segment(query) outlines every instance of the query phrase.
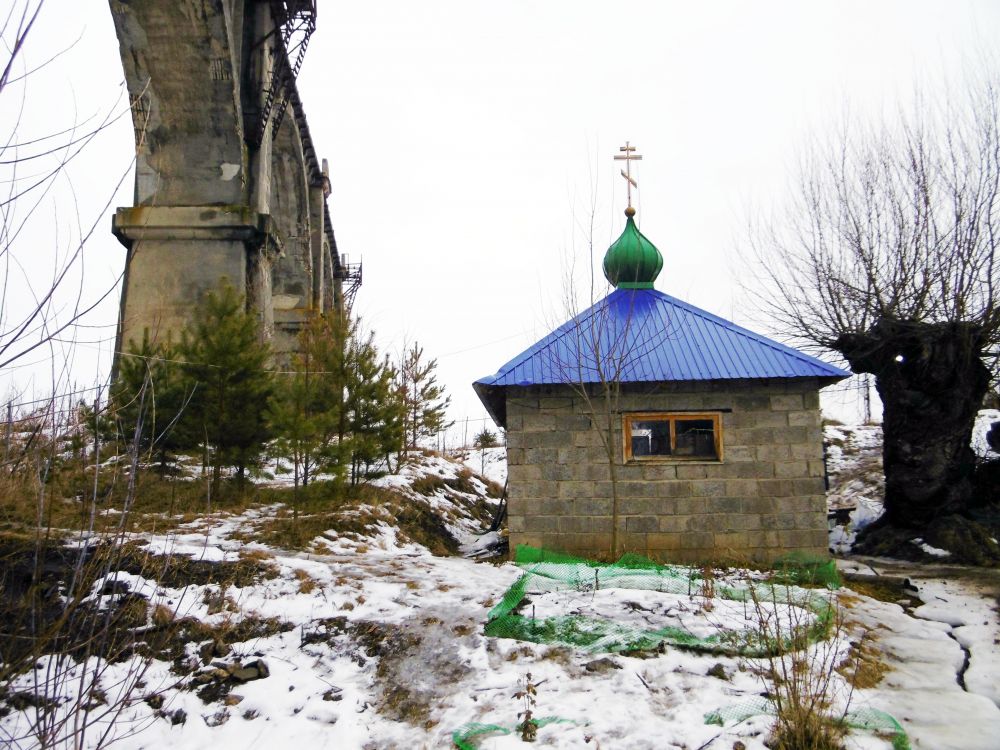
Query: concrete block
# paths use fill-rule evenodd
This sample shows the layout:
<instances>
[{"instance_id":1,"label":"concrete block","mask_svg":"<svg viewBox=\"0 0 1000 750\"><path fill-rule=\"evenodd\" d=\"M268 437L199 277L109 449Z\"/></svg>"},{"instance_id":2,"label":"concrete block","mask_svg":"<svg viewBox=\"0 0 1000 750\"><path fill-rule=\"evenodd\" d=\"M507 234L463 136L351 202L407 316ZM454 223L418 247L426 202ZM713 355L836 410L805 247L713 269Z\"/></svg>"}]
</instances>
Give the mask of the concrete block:
<instances>
[{"instance_id":1,"label":"concrete block","mask_svg":"<svg viewBox=\"0 0 1000 750\"><path fill-rule=\"evenodd\" d=\"M805 443L793 444L788 446L791 454L790 458L794 460L822 460L823 455L822 442L809 442Z\"/></svg>"},{"instance_id":2,"label":"concrete block","mask_svg":"<svg viewBox=\"0 0 1000 750\"><path fill-rule=\"evenodd\" d=\"M802 394L786 394L784 395L772 395L770 398L770 408L775 411L800 411L804 408Z\"/></svg>"},{"instance_id":3,"label":"concrete block","mask_svg":"<svg viewBox=\"0 0 1000 750\"><path fill-rule=\"evenodd\" d=\"M797 426L795 427L788 427L774 430L774 444L794 444L807 442L811 438L810 432L814 433L818 428ZM811 435L815 438L815 434Z\"/></svg>"},{"instance_id":4,"label":"concrete block","mask_svg":"<svg viewBox=\"0 0 1000 750\"><path fill-rule=\"evenodd\" d=\"M575 467L564 464L548 464L541 467L541 477L545 480L560 482L567 481L575 478Z\"/></svg>"},{"instance_id":5,"label":"concrete block","mask_svg":"<svg viewBox=\"0 0 1000 750\"><path fill-rule=\"evenodd\" d=\"M613 527L611 516L590 516L592 528L592 531L598 533L604 533L609 535Z\"/></svg>"},{"instance_id":6,"label":"concrete block","mask_svg":"<svg viewBox=\"0 0 1000 750\"><path fill-rule=\"evenodd\" d=\"M578 498L590 497L594 496L593 487L593 482L575 481L565 481L558 484L558 492L557 497L561 500L574 500Z\"/></svg>"},{"instance_id":7,"label":"concrete block","mask_svg":"<svg viewBox=\"0 0 1000 750\"><path fill-rule=\"evenodd\" d=\"M535 547L543 547L543 535L536 533L527 533L519 534L511 533L510 538L510 547L512 554L517 545L525 545Z\"/></svg>"},{"instance_id":8,"label":"concrete block","mask_svg":"<svg viewBox=\"0 0 1000 750\"><path fill-rule=\"evenodd\" d=\"M557 532L559 529L559 518L552 516L530 515L525 517L524 522L524 527L527 532Z\"/></svg>"},{"instance_id":9,"label":"concrete block","mask_svg":"<svg viewBox=\"0 0 1000 750\"><path fill-rule=\"evenodd\" d=\"M579 476L584 479L591 481L599 481L610 482L610 469L606 461L598 463L587 463L583 466L579 467Z\"/></svg>"},{"instance_id":10,"label":"concrete block","mask_svg":"<svg viewBox=\"0 0 1000 750\"><path fill-rule=\"evenodd\" d=\"M580 498L575 501L575 511L581 515L590 515L597 516L606 515L610 516L611 510L611 501L610 497L597 497L593 498Z\"/></svg>"},{"instance_id":11,"label":"concrete block","mask_svg":"<svg viewBox=\"0 0 1000 750\"><path fill-rule=\"evenodd\" d=\"M806 496L807 495L816 495L825 494L825 484L822 477L812 477L793 480L793 494Z\"/></svg>"},{"instance_id":12,"label":"concrete block","mask_svg":"<svg viewBox=\"0 0 1000 750\"><path fill-rule=\"evenodd\" d=\"M588 516L562 516L557 519L557 528L560 533L588 533L593 531L592 517Z\"/></svg>"},{"instance_id":13,"label":"concrete block","mask_svg":"<svg viewBox=\"0 0 1000 750\"><path fill-rule=\"evenodd\" d=\"M778 547L780 543L778 534L779 532L772 530L764 530L760 531L747 531L747 541L748 547L755 548L765 548L772 549Z\"/></svg>"},{"instance_id":14,"label":"concrete block","mask_svg":"<svg viewBox=\"0 0 1000 750\"><path fill-rule=\"evenodd\" d=\"M659 516L659 531L666 533L677 533L685 531L687 528L688 522L692 516L686 515L672 515L668 516Z\"/></svg>"},{"instance_id":15,"label":"concrete block","mask_svg":"<svg viewBox=\"0 0 1000 750\"><path fill-rule=\"evenodd\" d=\"M648 549L648 534L640 532L626 532L620 536L620 549L622 553L628 553L645 554Z\"/></svg>"},{"instance_id":16,"label":"concrete block","mask_svg":"<svg viewBox=\"0 0 1000 750\"><path fill-rule=\"evenodd\" d=\"M727 495L727 485L725 481L720 481L716 480L710 481L704 481L692 482L692 488L696 497L715 498L723 497Z\"/></svg>"},{"instance_id":17,"label":"concrete block","mask_svg":"<svg viewBox=\"0 0 1000 750\"><path fill-rule=\"evenodd\" d=\"M693 493L692 484L690 481L686 481L676 480L678 481L660 483L656 486L659 488L658 496L680 498L691 497Z\"/></svg>"},{"instance_id":18,"label":"concrete block","mask_svg":"<svg viewBox=\"0 0 1000 750\"><path fill-rule=\"evenodd\" d=\"M775 512L777 504L774 498L769 496L764 497L750 498L744 498L741 503L742 507L743 514L769 514Z\"/></svg>"},{"instance_id":19,"label":"concrete block","mask_svg":"<svg viewBox=\"0 0 1000 750\"><path fill-rule=\"evenodd\" d=\"M680 464L676 466L677 478L682 480L697 479L703 479L707 477L707 468L703 465L694 465Z\"/></svg>"},{"instance_id":20,"label":"concrete block","mask_svg":"<svg viewBox=\"0 0 1000 750\"><path fill-rule=\"evenodd\" d=\"M725 531L714 533L714 548L728 558L737 557L744 554L747 547L747 536L746 532L738 531Z\"/></svg>"},{"instance_id":21,"label":"concrete block","mask_svg":"<svg viewBox=\"0 0 1000 750\"><path fill-rule=\"evenodd\" d=\"M619 512L624 515L654 514L658 512L656 500L651 498L626 498L619 501Z\"/></svg>"},{"instance_id":22,"label":"concrete block","mask_svg":"<svg viewBox=\"0 0 1000 750\"><path fill-rule=\"evenodd\" d=\"M680 497L675 499L676 507L676 512L681 515L686 515L699 514L704 511L705 503L704 499L700 498L686 497Z\"/></svg>"},{"instance_id":23,"label":"concrete block","mask_svg":"<svg viewBox=\"0 0 1000 750\"><path fill-rule=\"evenodd\" d=\"M697 515L687 516L687 521L684 530L687 532L714 532L718 523L718 519L713 516L706 514L699 514Z\"/></svg>"},{"instance_id":24,"label":"concrete block","mask_svg":"<svg viewBox=\"0 0 1000 750\"><path fill-rule=\"evenodd\" d=\"M558 451L553 448L542 448L535 447L531 448L526 448L524 452L524 463L540 465L557 463L558 455Z\"/></svg>"},{"instance_id":25,"label":"concrete block","mask_svg":"<svg viewBox=\"0 0 1000 750\"><path fill-rule=\"evenodd\" d=\"M747 444L760 445L767 444L792 442L783 435L790 429L800 430L804 428L792 428L784 427L780 428L764 427L756 427L742 430L741 429L742 443Z\"/></svg>"},{"instance_id":26,"label":"concrete block","mask_svg":"<svg viewBox=\"0 0 1000 750\"><path fill-rule=\"evenodd\" d=\"M525 415L523 422L523 431L529 434L535 432L554 432L556 429L556 416L550 413L538 412L531 415Z\"/></svg>"},{"instance_id":27,"label":"concrete block","mask_svg":"<svg viewBox=\"0 0 1000 750\"><path fill-rule=\"evenodd\" d=\"M741 512L742 506L742 499L734 497L709 497L705 499L705 505L704 512L711 515L737 513Z\"/></svg>"},{"instance_id":28,"label":"concrete block","mask_svg":"<svg viewBox=\"0 0 1000 750\"><path fill-rule=\"evenodd\" d=\"M726 464L735 463L741 463L752 462L757 460L753 447L741 445L726 445L724 450L725 460Z\"/></svg>"},{"instance_id":29,"label":"concrete block","mask_svg":"<svg viewBox=\"0 0 1000 750\"><path fill-rule=\"evenodd\" d=\"M819 411L809 410L807 411L796 411L788 413L788 422L789 426L801 426L812 427L820 425L821 419Z\"/></svg>"},{"instance_id":30,"label":"concrete block","mask_svg":"<svg viewBox=\"0 0 1000 750\"><path fill-rule=\"evenodd\" d=\"M636 532L659 532L659 521L657 517L653 516L631 516L627 518L626 529L629 533Z\"/></svg>"},{"instance_id":31,"label":"concrete block","mask_svg":"<svg viewBox=\"0 0 1000 750\"><path fill-rule=\"evenodd\" d=\"M741 394L734 397L734 411L744 412L751 411L763 411L770 409L770 401L769 397L765 395L747 394Z\"/></svg>"},{"instance_id":32,"label":"concrete block","mask_svg":"<svg viewBox=\"0 0 1000 750\"><path fill-rule=\"evenodd\" d=\"M827 529L827 522L826 515L813 512L803 512L793 514L794 522L794 528L802 530L806 530Z\"/></svg>"},{"instance_id":33,"label":"concrete block","mask_svg":"<svg viewBox=\"0 0 1000 750\"><path fill-rule=\"evenodd\" d=\"M732 479L726 481L725 495L732 497L749 498L758 497L759 493L759 485L757 481L752 479Z\"/></svg>"},{"instance_id":34,"label":"concrete block","mask_svg":"<svg viewBox=\"0 0 1000 750\"><path fill-rule=\"evenodd\" d=\"M657 482L669 480L673 480L677 478L676 466L669 464L644 464L642 466L642 480L649 482Z\"/></svg>"},{"instance_id":35,"label":"concrete block","mask_svg":"<svg viewBox=\"0 0 1000 750\"><path fill-rule=\"evenodd\" d=\"M797 479L809 476L809 468L807 462L799 461L789 461L787 462L776 462L774 465L774 474L777 479Z\"/></svg>"},{"instance_id":36,"label":"concrete block","mask_svg":"<svg viewBox=\"0 0 1000 750\"><path fill-rule=\"evenodd\" d=\"M617 481L617 487L618 495L622 498L639 498L646 497L647 490L650 486L649 483L641 481Z\"/></svg>"},{"instance_id":37,"label":"concrete block","mask_svg":"<svg viewBox=\"0 0 1000 750\"><path fill-rule=\"evenodd\" d=\"M573 504L572 500L544 498L538 501L535 508L535 513L539 515L548 516L561 516L568 515L573 513Z\"/></svg>"},{"instance_id":38,"label":"concrete block","mask_svg":"<svg viewBox=\"0 0 1000 750\"><path fill-rule=\"evenodd\" d=\"M756 461L767 462L791 460L791 447L786 444L767 444L755 446Z\"/></svg>"},{"instance_id":39,"label":"concrete block","mask_svg":"<svg viewBox=\"0 0 1000 750\"><path fill-rule=\"evenodd\" d=\"M714 544L714 535L710 532L690 532L683 535L681 542L681 548L689 550L694 549L702 549L700 550L712 549Z\"/></svg>"},{"instance_id":40,"label":"concrete block","mask_svg":"<svg viewBox=\"0 0 1000 750\"><path fill-rule=\"evenodd\" d=\"M783 497L795 494L793 487L793 480L772 479L763 479L758 482L761 496L779 497Z\"/></svg>"},{"instance_id":41,"label":"concrete block","mask_svg":"<svg viewBox=\"0 0 1000 750\"><path fill-rule=\"evenodd\" d=\"M671 551L680 549L682 533L648 533L646 536L647 546L652 551Z\"/></svg>"},{"instance_id":42,"label":"concrete block","mask_svg":"<svg viewBox=\"0 0 1000 750\"><path fill-rule=\"evenodd\" d=\"M572 466L577 470L581 467L580 452L572 447L563 447L557 448L556 457L557 463L563 465L568 464Z\"/></svg>"}]
</instances>

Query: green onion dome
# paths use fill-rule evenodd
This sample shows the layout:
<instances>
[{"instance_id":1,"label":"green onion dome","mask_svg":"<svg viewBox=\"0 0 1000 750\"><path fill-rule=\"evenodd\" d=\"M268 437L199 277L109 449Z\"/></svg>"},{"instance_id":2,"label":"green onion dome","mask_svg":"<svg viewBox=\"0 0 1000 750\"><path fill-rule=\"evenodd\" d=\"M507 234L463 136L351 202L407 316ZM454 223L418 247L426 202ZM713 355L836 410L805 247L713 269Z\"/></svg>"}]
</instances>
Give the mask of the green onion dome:
<instances>
[{"instance_id":1,"label":"green onion dome","mask_svg":"<svg viewBox=\"0 0 1000 750\"><path fill-rule=\"evenodd\" d=\"M627 219L626 225L621 235L609 248L604 258L603 267L605 275L609 282L617 288L632 289L651 289L662 268L663 259L658 249L639 231L634 222L635 209L630 206L625 211Z\"/></svg>"}]
</instances>

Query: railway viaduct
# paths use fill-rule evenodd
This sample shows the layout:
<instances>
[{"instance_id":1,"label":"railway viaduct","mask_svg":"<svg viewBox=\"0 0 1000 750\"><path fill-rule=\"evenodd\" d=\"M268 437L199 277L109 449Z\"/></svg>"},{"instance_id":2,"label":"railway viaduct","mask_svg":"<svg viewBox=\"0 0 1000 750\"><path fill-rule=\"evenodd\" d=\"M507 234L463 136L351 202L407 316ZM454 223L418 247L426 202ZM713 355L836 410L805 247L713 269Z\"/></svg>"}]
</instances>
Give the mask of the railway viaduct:
<instances>
[{"instance_id":1,"label":"railway viaduct","mask_svg":"<svg viewBox=\"0 0 1000 750\"><path fill-rule=\"evenodd\" d=\"M297 331L311 313L340 309L360 282L360 267L347 267L338 253L327 205L330 185L326 162L318 160L295 80L315 24L316 0L109 0L131 103L137 155L133 206L116 210L112 231L128 250L115 351L121 352L147 335L152 342L178 337L202 295L225 279L244 292L247 308L259 318L262 333L280 361L294 349Z\"/></svg>"}]
</instances>

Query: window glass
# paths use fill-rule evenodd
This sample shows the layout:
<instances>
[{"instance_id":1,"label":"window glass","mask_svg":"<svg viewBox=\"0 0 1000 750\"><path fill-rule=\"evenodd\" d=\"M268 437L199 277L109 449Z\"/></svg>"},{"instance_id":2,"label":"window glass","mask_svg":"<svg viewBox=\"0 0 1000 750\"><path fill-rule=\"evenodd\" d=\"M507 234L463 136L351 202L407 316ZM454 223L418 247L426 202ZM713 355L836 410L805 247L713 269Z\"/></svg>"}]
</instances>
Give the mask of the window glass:
<instances>
[{"instance_id":1,"label":"window glass","mask_svg":"<svg viewBox=\"0 0 1000 750\"><path fill-rule=\"evenodd\" d=\"M684 456L716 457L713 420L701 419L675 419L676 445L675 455Z\"/></svg>"},{"instance_id":2,"label":"window glass","mask_svg":"<svg viewBox=\"0 0 1000 750\"><path fill-rule=\"evenodd\" d=\"M671 457L675 459L721 460L721 421L719 415L714 413L697 414L693 413L638 413L624 415L625 442L626 460L639 460L660 457Z\"/></svg>"},{"instance_id":3,"label":"window glass","mask_svg":"<svg viewBox=\"0 0 1000 750\"><path fill-rule=\"evenodd\" d=\"M631 438L633 456L671 456L670 424L669 420L632 421Z\"/></svg>"}]
</instances>

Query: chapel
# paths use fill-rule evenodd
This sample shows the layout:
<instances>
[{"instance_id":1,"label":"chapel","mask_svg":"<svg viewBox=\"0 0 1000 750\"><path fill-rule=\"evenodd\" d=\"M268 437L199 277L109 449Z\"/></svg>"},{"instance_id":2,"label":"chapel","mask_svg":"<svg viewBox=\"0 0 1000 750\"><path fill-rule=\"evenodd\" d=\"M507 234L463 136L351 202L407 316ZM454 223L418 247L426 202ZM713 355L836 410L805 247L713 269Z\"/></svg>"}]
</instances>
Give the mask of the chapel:
<instances>
[{"instance_id":1,"label":"chapel","mask_svg":"<svg viewBox=\"0 0 1000 750\"><path fill-rule=\"evenodd\" d=\"M508 471L508 526L511 551L521 544L608 560L628 551L671 562L771 561L791 553L827 556L825 473L819 390L849 376L847 372L653 288L664 263L660 251L636 226L634 209L628 205L624 230L606 253L602 269L615 290L473 385L491 417L506 430Z\"/></svg>"}]
</instances>

